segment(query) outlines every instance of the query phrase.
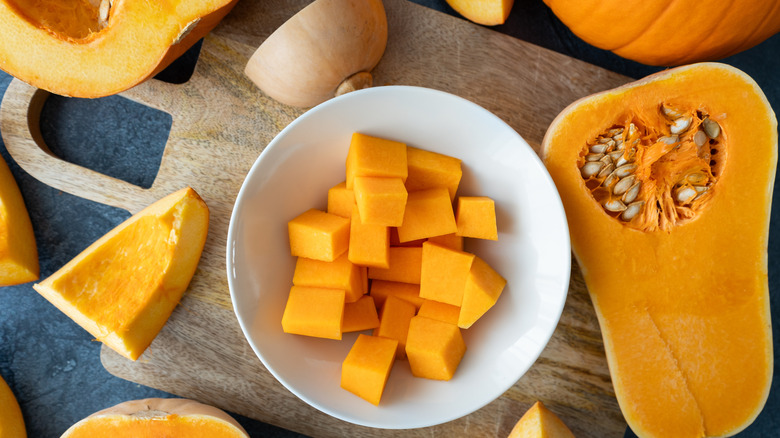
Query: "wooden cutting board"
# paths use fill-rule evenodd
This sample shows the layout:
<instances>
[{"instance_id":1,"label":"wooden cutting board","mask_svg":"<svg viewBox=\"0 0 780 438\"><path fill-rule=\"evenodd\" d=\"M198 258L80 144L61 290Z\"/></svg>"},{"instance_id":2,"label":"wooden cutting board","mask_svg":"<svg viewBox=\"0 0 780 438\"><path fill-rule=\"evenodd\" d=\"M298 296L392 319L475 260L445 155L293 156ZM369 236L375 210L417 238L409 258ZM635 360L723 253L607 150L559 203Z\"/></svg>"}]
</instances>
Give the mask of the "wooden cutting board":
<instances>
[{"instance_id":1,"label":"wooden cutting board","mask_svg":"<svg viewBox=\"0 0 780 438\"><path fill-rule=\"evenodd\" d=\"M535 401L540 399L568 424L577 437L622 437L626 426L615 399L605 359L599 327L580 272L575 262L566 307L551 341L529 372L500 398L469 416L435 427L401 431L375 430L334 419L300 401L273 378L246 343L231 307L225 267L226 237L233 203L248 169L275 135L304 111L285 106L268 98L243 75L243 68L256 47L287 19L308 4L308 0L244 0L204 41L195 73L189 82L179 86L151 80L121 95L172 115L173 123L157 177L149 190L64 162L51 155L41 140L37 121L47 94L14 79L3 99L0 120L3 139L11 155L27 172L46 184L84 198L135 212L174 190L190 185L203 196L212 211L209 236L198 270L185 297L147 352L136 362L128 361L104 346L101 355L103 366L116 376L315 437L404 436L506 436L523 412ZM375 85L414 85L439 89L462 96L490 110L516 129L537 151L548 124L566 105L581 97L625 83L630 79L515 39L471 23L403 0L385 0L390 32L387 50L375 72Z\"/></svg>"}]
</instances>

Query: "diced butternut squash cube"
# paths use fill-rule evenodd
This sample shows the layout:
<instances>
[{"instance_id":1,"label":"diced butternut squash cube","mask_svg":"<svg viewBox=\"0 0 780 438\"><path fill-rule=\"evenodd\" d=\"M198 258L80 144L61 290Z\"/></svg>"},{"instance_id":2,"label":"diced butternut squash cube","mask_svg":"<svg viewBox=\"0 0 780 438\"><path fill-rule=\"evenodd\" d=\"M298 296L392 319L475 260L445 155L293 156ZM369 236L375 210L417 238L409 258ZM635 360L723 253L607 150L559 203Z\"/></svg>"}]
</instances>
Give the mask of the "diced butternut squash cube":
<instances>
[{"instance_id":1,"label":"diced butternut squash cube","mask_svg":"<svg viewBox=\"0 0 780 438\"><path fill-rule=\"evenodd\" d=\"M394 339L398 341L398 349L396 357L402 360L406 358L405 346L410 320L415 316L416 308L413 304L400 298L390 295L386 300L380 311L380 322L378 327L373 331L373 335Z\"/></svg>"},{"instance_id":2,"label":"diced butternut squash cube","mask_svg":"<svg viewBox=\"0 0 780 438\"><path fill-rule=\"evenodd\" d=\"M290 291L282 318L282 326L285 333L340 340L342 336L342 331L345 291L341 290L300 286L293 285Z\"/></svg>"},{"instance_id":3,"label":"diced butternut squash cube","mask_svg":"<svg viewBox=\"0 0 780 438\"><path fill-rule=\"evenodd\" d=\"M465 237L477 238L491 240L498 240L497 231L495 204L493 200L487 197L459 197L456 216L457 230L457 235Z\"/></svg>"},{"instance_id":4,"label":"diced butternut squash cube","mask_svg":"<svg viewBox=\"0 0 780 438\"><path fill-rule=\"evenodd\" d=\"M403 246L408 247L421 247L422 243L428 239L422 239L414 240L407 242L400 242L398 235L398 229L395 227L390 227L390 246L393 247Z\"/></svg>"},{"instance_id":5,"label":"diced butternut squash cube","mask_svg":"<svg viewBox=\"0 0 780 438\"><path fill-rule=\"evenodd\" d=\"M353 133L346 161L346 188L353 188L354 176L391 177L396 177L406 181L408 173L406 151L406 147L404 143L358 133Z\"/></svg>"},{"instance_id":6,"label":"diced butternut squash cube","mask_svg":"<svg viewBox=\"0 0 780 438\"><path fill-rule=\"evenodd\" d=\"M407 191L401 179L396 178L363 177L359 176L354 178L353 190L362 222L366 224L374 224L397 227L403 223L405 206L407 201Z\"/></svg>"},{"instance_id":7,"label":"diced butternut squash cube","mask_svg":"<svg viewBox=\"0 0 780 438\"><path fill-rule=\"evenodd\" d=\"M349 243L349 231L350 219L315 209L311 209L288 222L289 241L292 255L294 256L326 261L333 261L347 251Z\"/></svg>"},{"instance_id":8,"label":"diced butternut squash cube","mask_svg":"<svg viewBox=\"0 0 780 438\"><path fill-rule=\"evenodd\" d=\"M475 257L472 264L465 286L461 309L457 325L464 329L468 328L490 309L497 301L501 294L506 284L506 280L484 261L478 257Z\"/></svg>"},{"instance_id":9,"label":"diced butternut squash cube","mask_svg":"<svg viewBox=\"0 0 780 438\"><path fill-rule=\"evenodd\" d=\"M327 208L327 212L336 215L347 218L351 217L353 205L355 204L355 199L353 190L346 188L346 182L342 182L329 189L328 193Z\"/></svg>"},{"instance_id":10,"label":"diced butternut squash cube","mask_svg":"<svg viewBox=\"0 0 780 438\"><path fill-rule=\"evenodd\" d=\"M450 198L447 189L441 188L436 188L414 192L409 192L402 225L398 229L399 241L404 242L457 232L457 226Z\"/></svg>"},{"instance_id":11,"label":"diced butternut squash cube","mask_svg":"<svg viewBox=\"0 0 780 438\"><path fill-rule=\"evenodd\" d=\"M363 280L361 267L349 261L346 253L342 255L332 262L328 262L301 257L297 259L293 277L293 284L297 286L306 286L345 290L345 302L354 302L364 295Z\"/></svg>"},{"instance_id":12,"label":"diced butternut squash cube","mask_svg":"<svg viewBox=\"0 0 780 438\"><path fill-rule=\"evenodd\" d=\"M424 300L419 295L420 288L418 284L405 283L381 280L373 280L370 289L370 294L373 298L377 308L381 308L386 300L388 296L395 296L411 303L412 303L418 311Z\"/></svg>"},{"instance_id":13,"label":"diced butternut squash cube","mask_svg":"<svg viewBox=\"0 0 780 438\"><path fill-rule=\"evenodd\" d=\"M397 348L397 340L360 334L351 348L342 364L341 379L341 387L366 400L375 405L379 404L395 359Z\"/></svg>"},{"instance_id":14,"label":"diced butternut squash cube","mask_svg":"<svg viewBox=\"0 0 780 438\"><path fill-rule=\"evenodd\" d=\"M364 266L372 266L387 269L389 266L389 230L387 226L372 224L366 224L361 222L360 215L357 206L353 206L352 217L350 227L350 237L348 255L350 261L356 264Z\"/></svg>"},{"instance_id":15,"label":"diced butternut squash cube","mask_svg":"<svg viewBox=\"0 0 780 438\"><path fill-rule=\"evenodd\" d=\"M433 188L447 188L450 195L450 199L454 200L462 175L461 160L453 157L433 152L412 147L407 147L408 177L406 181L406 186L409 191L418 191Z\"/></svg>"},{"instance_id":16,"label":"diced butternut squash cube","mask_svg":"<svg viewBox=\"0 0 780 438\"><path fill-rule=\"evenodd\" d=\"M342 328L342 333L374 329L379 326L379 322L377 308L372 297L368 295L365 295L356 301L351 303L345 303L344 314Z\"/></svg>"},{"instance_id":17,"label":"diced butternut squash cube","mask_svg":"<svg viewBox=\"0 0 780 438\"><path fill-rule=\"evenodd\" d=\"M415 316L410 321L406 346L406 351L413 376L437 380L450 380L454 375L466 350L466 346L460 330L456 325L422 316Z\"/></svg>"},{"instance_id":18,"label":"diced butternut squash cube","mask_svg":"<svg viewBox=\"0 0 780 438\"><path fill-rule=\"evenodd\" d=\"M422 247L422 253L420 295L423 298L438 301L460 307L461 306L467 279L475 256L469 253L455 250L430 242L425 242Z\"/></svg>"},{"instance_id":19,"label":"diced butternut squash cube","mask_svg":"<svg viewBox=\"0 0 780 438\"><path fill-rule=\"evenodd\" d=\"M368 268L368 278L375 279L416 284L420 284L421 272L422 247L389 247L389 266L387 269L371 267Z\"/></svg>"},{"instance_id":20,"label":"diced butternut squash cube","mask_svg":"<svg viewBox=\"0 0 780 438\"><path fill-rule=\"evenodd\" d=\"M437 320L446 322L457 325L459 317L460 311L459 307L437 301L423 299L423 302L419 308L417 316L422 316Z\"/></svg>"},{"instance_id":21,"label":"diced butternut squash cube","mask_svg":"<svg viewBox=\"0 0 780 438\"><path fill-rule=\"evenodd\" d=\"M429 242L434 243L453 249L460 251L464 251L464 241L463 237L454 233L438 236L434 236L427 239Z\"/></svg>"}]
</instances>

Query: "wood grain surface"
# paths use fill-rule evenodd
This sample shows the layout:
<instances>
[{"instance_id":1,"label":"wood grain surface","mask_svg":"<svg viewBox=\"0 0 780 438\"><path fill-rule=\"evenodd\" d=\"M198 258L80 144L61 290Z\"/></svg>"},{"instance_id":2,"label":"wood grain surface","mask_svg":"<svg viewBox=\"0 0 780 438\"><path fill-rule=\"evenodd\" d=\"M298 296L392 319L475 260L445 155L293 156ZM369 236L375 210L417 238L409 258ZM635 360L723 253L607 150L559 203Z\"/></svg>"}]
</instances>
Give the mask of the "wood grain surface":
<instances>
[{"instance_id":1,"label":"wood grain surface","mask_svg":"<svg viewBox=\"0 0 780 438\"><path fill-rule=\"evenodd\" d=\"M147 352L136 362L128 361L104 346L100 357L106 369L116 376L315 437L406 436L410 437L455 436L504 437L530 404L539 399L560 416L578 437L622 437L626 427L613 393L598 324L580 272L574 260L568 298L559 324L547 348L528 373L500 398L470 415L442 425L414 430L376 430L333 419L299 400L272 377L246 343L232 310L225 269L227 232L232 206L247 171L266 145L304 110L284 106L268 98L242 74L250 54L280 25L310 1L306 0L242 1L204 41L194 75L187 83L175 86L152 79L121 95L172 115L173 123L158 174L148 190L57 159L42 142L37 120L47 94L16 80L7 88L0 114L0 128L9 153L30 174L48 185L84 198L136 212L166 194L190 184L206 201L212 213L209 234L200 265L185 297ZM522 135L537 152L547 126L566 105L581 97L625 83L630 79L512 38L471 23L403 0L385 0L389 24L389 39L386 53L374 72L375 85L417 85L461 95L495 113Z\"/></svg>"}]
</instances>

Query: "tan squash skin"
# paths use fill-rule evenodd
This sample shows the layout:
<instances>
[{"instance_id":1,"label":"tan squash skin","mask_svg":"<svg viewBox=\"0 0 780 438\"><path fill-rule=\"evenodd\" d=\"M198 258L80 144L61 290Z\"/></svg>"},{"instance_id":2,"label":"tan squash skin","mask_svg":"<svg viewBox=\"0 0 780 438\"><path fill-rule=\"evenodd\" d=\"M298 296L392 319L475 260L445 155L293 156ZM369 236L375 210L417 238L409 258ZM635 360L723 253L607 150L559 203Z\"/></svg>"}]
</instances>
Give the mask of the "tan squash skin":
<instances>
[{"instance_id":1,"label":"tan squash skin","mask_svg":"<svg viewBox=\"0 0 780 438\"><path fill-rule=\"evenodd\" d=\"M245 73L260 89L272 98L288 105L305 108L314 106L335 96L342 83L356 74L354 85L345 84L339 93L372 85L369 73L378 63L386 49L388 31L386 14L381 0L317 0L293 16L264 41L247 63Z\"/></svg>"},{"instance_id":2,"label":"tan squash skin","mask_svg":"<svg viewBox=\"0 0 780 438\"><path fill-rule=\"evenodd\" d=\"M173 399L152 398L148 399L128 401L95 413L73 425L60 438L116 438L131 437L135 438L178 437L196 438L200 437L217 438L249 438L248 434L238 422L225 412L215 407L186 399Z\"/></svg>"},{"instance_id":3,"label":"tan squash skin","mask_svg":"<svg viewBox=\"0 0 780 438\"><path fill-rule=\"evenodd\" d=\"M34 12L25 10L30 0L0 0L0 69L31 85L60 95L90 98L112 95L125 90L153 76L163 69L217 25L238 0L182 0L175 2L154 2L114 0L106 27L81 38L74 38L63 32L52 31L37 20L29 17Z\"/></svg>"},{"instance_id":4,"label":"tan squash skin","mask_svg":"<svg viewBox=\"0 0 780 438\"><path fill-rule=\"evenodd\" d=\"M568 107L552 122L543 142L543 159L561 195L568 218L573 250L584 276L602 331L607 357L617 398L630 428L641 437L674 437L731 436L748 426L760 412L768 396L773 370L772 340L767 269L767 245L772 192L777 160L777 121L762 91L747 75L731 67L713 62L671 69L617 89L584 98ZM705 106L722 127L726 158L708 203L695 219L666 231L638 231L609 216L587 191L576 162L586 142L624 116L626 108L655 110L665 100L695 108Z\"/></svg>"}]
</instances>

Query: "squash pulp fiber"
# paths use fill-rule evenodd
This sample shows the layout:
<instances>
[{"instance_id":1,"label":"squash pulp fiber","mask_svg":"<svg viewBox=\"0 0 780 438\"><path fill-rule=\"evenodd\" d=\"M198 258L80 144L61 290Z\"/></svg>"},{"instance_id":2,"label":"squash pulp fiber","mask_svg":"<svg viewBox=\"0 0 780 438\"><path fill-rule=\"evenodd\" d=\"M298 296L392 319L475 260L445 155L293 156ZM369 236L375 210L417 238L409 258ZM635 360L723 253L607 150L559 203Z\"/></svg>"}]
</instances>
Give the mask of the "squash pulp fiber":
<instances>
[{"instance_id":1,"label":"squash pulp fiber","mask_svg":"<svg viewBox=\"0 0 780 438\"><path fill-rule=\"evenodd\" d=\"M238 422L221 409L188 399L175 399L152 398L148 399L128 401L95 413L71 426L60 438L153 438L166 437L175 438L179 437L194 438L249 438L248 434Z\"/></svg>"},{"instance_id":2,"label":"squash pulp fiber","mask_svg":"<svg viewBox=\"0 0 780 438\"><path fill-rule=\"evenodd\" d=\"M0 69L31 85L60 95L91 98L111 95L125 90L153 76L166 67L217 25L238 0L183 0L163 2L157 1L99 0L0 0Z\"/></svg>"},{"instance_id":3,"label":"squash pulp fiber","mask_svg":"<svg viewBox=\"0 0 780 438\"><path fill-rule=\"evenodd\" d=\"M759 86L743 72L721 63L701 63L665 71L619 88L581 99L568 107L551 123L543 142L543 159L562 197L569 223L573 250L582 271L599 320L614 388L622 411L630 427L641 437L674 437L731 436L748 426L760 412L768 395L772 377L773 361L767 266L768 227L777 157L777 120ZM625 193L614 188L627 177L631 186L640 184L628 201L642 205L626 216ZM624 172L610 181L608 176L622 168Z\"/></svg>"},{"instance_id":4,"label":"squash pulp fiber","mask_svg":"<svg viewBox=\"0 0 780 438\"><path fill-rule=\"evenodd\" d=\"M182 296L195 272L207 235L209 219L208 207L193 189L185 188L163 198L134 215L99 239L53 274L41 282L33 285L34 289L95 337L123 356L136 360L150 344L167 320Z\"/></svg>"}]
</instances>

